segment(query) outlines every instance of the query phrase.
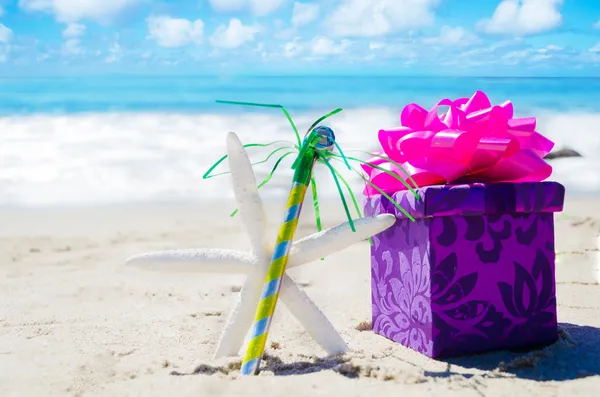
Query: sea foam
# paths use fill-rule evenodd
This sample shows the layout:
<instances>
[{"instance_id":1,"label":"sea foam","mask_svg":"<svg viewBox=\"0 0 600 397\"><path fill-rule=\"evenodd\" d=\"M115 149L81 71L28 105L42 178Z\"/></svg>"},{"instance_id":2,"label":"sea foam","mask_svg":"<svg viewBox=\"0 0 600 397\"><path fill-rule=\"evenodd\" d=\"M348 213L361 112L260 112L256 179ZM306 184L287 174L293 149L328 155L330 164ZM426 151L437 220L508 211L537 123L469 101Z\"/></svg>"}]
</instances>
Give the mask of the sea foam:
<instances>
[{"instance_id":1,"label":"sea foam","mask_svg":"<svg viewBox=\"0 0 600 397\"><path fill-rule=\"evenodd\" d=\"M226 153L225 138L228 131L236 131L243 143L267 143L277 140L296 141L292 129L281 112L275 110L262 113L230 112L234 115L212 114L143 113L97 113L66 115L33 115L0 117L0 205L37 206L173 200L200 200L232 196L229 175L208 179L202 178L208 167ZM592 113L570 113L558 114L541 110L535 113L538 117L538 131L556 142L556 147L568 146L580 152L585 157L553 160L554 173L551 178L564 184L570 193L600 193L600 114ZM386 108L347 109L329 120L339 143L347 151L351 149L372 150L378 146L377 133L379 128L398 125L398 111ZM284 196L287 192L292 175L290 155L273 178L261 191L264 196ZM320 168L316 171L320 194L325 197L338 193L328 170ZM319 113L304 113L293 117L302 135ZM275 155L270 161L255 166L258 182L267 176L276 160ZM273 148L249 148L248 152L254 162L264 159ZM358 176L345 172L356 193L360 193L362 184ZM225 160L215 172L228 171Z\"/></svg>"}]
</instances>

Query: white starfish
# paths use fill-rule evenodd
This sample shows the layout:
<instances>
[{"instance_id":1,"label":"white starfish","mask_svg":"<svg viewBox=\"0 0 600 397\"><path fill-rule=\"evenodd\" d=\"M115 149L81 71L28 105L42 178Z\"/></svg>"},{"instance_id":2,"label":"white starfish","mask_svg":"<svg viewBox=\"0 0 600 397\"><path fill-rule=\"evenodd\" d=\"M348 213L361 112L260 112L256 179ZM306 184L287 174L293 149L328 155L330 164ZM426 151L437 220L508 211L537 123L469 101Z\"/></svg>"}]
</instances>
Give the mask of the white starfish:
<instances>
[{"instance_id":1,"label":"white starfish","mask_svg":"<svg viewBox=\"0 0 600 397\"><path fill-rule=\"evenodd\" d=\"M230 132L227 137L228 159L233 181L234 193L242 221L251 242L252 252L244 252L222 249L182 249L147 253L134 256L128 259L126 263L152 270L191 272L242 273L248 275L233 309L228 318L215 353L215 357L234 356L238 354L252 323L272 254L272 247L266 241L266 221L262 201L258 193L255 178L250 161L236 133ZM332 228L312 235L293 243L288 260L287 269L317 260L331 253L338 251L381 232L393 225L395 218L391 213L377 216L355 220L355 233L347 222ZM281 300L318 344L329 354L347 352L347 345L333 326L312 300L306 295L286 273L283 278L280 294Z\"/></svg>"}]
</instances>

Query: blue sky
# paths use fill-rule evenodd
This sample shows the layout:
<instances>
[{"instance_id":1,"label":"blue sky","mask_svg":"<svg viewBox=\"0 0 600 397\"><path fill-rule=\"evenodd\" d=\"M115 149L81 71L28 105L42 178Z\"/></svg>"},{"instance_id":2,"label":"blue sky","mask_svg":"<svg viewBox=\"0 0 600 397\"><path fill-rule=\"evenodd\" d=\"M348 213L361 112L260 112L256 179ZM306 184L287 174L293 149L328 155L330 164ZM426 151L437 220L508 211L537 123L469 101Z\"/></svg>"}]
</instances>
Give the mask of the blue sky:
<instances>
[{"instance_id":1,"label":"blue sky","mask_svg":"<svg viewBox=\"0 0 600 397\"><path fill-rule=\"evenodd\" d=\"M32 75L98 73L181 74L301 74L496 75L538 76L585 75L600 76L600 0L590 0L251 0L0 0L0 74L5 75Z\"/></svg>"}]
</instances>

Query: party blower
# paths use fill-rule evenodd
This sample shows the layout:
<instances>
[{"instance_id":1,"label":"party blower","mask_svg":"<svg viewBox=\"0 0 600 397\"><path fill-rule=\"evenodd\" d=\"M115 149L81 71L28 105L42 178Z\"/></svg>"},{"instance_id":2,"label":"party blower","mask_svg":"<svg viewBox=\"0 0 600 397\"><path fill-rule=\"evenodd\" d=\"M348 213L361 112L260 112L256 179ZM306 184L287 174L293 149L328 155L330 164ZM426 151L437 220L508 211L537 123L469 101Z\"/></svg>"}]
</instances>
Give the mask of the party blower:
<instances>
[{"instance_id":1,"label":"party blower","mask_svg":"<svg viewBox=\"0 0 600 397\"><path fill-rule=\"evenodd\" d=\"M350 161L366 164L363 160L345 155L336 141L335 134L331 128L318 124L343 110L338 108L316 120L308 129L302 141L299 132L288 111L281 105L226 101L216 101L219 103L274 108L281 109L290 123L296 135L297 144L293 146L286 146L276 149L268 155L266 160L254 164L266 162L276 153L288 149L277 160L272 170L257 188L264 186L272 177L282 160L288 156L297 153L296 158L291 167L294 171L291 190L289 192L284 220L280 227L255 316L246 353L242 363L241 375L254 375L258 373L261 359L264 352L269 330L278 300L283 277L286 270L290 248L292 244L308 186L312 186L313 201L318 232L322 229L316 183L313 173L313 169L316 163L321 163L329 169L337 187L350 227L355 231L354 224L340 182L344 184L348 191L358 215L362 217L359 205L348 183L332 164L330 160L341 162L349 169L358 174L370 187L389 199L401 211L410 219L411 215L378 187L364 177L362 173L351 166ZM412 186L401 177L377 165L372 166L377 169L404 183L408 189L416 194L414 181ZM204 177L208 178L223 174L209 175L228 156L224 156L209 169ZM281 140L267 144L248 144L243 147L263 147L281 143ZM364 152L372 156L377 154ZM339 154L333 153L336 148ZM397 164L398 170L403 168ZM394 161L386 157L387 161Z\"/></svg>"}]
</instances>

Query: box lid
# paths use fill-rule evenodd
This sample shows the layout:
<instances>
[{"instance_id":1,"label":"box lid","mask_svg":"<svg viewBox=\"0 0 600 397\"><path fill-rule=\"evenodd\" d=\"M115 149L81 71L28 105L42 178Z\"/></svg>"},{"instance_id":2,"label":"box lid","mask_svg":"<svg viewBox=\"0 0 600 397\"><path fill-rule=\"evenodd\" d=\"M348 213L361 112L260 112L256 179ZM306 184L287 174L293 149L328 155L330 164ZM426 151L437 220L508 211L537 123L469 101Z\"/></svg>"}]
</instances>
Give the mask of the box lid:
<instances>
[{"instance_id":1,"label":"box lid","mask_svg":"<svg viewBox=\"0 0 600 397\"><path fill-rule=\"evenodd\" d=\"M556 182L524 182L522 183L492 183L488 184L478 183L468 184L427 186L416 190L421 198L417 199L410 191L399 191L390 195L399 205L415 218L456 215L485 215L515 213L526 213L559 212L563 209L565 190L564 186ZM393 213L398 219L409 218L397 208L385 197L381 195L375 195L366 198L365 209L365 214L369 216L385 213Z\"/></svg>"}]
</instances>

